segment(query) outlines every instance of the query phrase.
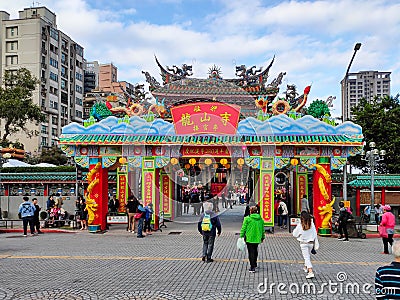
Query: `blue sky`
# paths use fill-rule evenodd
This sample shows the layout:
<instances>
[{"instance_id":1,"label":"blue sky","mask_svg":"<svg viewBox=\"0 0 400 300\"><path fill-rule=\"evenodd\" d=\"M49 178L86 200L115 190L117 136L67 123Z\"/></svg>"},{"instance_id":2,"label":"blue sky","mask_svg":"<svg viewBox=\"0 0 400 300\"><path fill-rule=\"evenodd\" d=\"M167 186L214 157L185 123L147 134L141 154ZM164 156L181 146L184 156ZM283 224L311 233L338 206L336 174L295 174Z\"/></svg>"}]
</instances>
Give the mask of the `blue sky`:
<instances>
[{"instance_id":1,"label":"blue sky","mask_svg":"<svg viewBox=\"0 0 400 300\"><path fill-rule=\"evenodd\" d=\"M180 65L184 63L193 65L194 77L205 78L209 68L215 64L220 67L224 78L234 78L235 65L266 67L275 54L275 61L270 73L270 82L282 71L287 73L281 86L281 91L285 90L287 84L295 84L300 92L308 85L312 83L309 101L336 96L332 114L337 117L341 115L340 94L340 84L352 55L355 42L363 43L351 67L351 72L366 70L391 71L391 95L400 94L400 0L275 1L193 0L124 0L120 1L90 0L42 0L34 5L46 6L57 14L57 27L85 48L85 56L88 61L96 60L102 63L114 63L118 68L118 79L134 83L145 82L142 70L148 71L161 82L154 55L158 57L162 65ZM8 12L15 18L19 10L32 5L32 1L18 0L0 0L0 9Z\"/></svg>"}]
</instances>

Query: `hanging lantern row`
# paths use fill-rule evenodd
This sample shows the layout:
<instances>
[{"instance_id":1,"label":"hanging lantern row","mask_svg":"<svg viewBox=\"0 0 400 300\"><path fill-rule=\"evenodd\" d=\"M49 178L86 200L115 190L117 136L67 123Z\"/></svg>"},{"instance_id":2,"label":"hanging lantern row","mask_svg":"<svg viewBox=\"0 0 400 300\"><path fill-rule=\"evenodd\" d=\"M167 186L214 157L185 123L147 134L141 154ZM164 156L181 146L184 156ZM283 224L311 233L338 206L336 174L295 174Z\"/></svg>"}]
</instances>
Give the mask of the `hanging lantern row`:
<instances>
[{"instance_id":1,"label":"hanging lantern row","mask_svg":"<svg viewBox=\"0 0 400 300\"><path fill-rule=\"evenodd\" d=\"M196 163L196 159L195 158L191 158L190 160L189 158L189 165L190 163L193 167Z\"/></svg>"},{"instance_id":2,"label":"hanging lantern row","mask_svg":"<svg viewBox=\"0 0 400 300\"><path fill-rule=\"evenodd\" d=\"M177 165L179 162L180 161L176 158L171 158L170 162L171 162L172 165Z\"/></svg>"}]
</instances>

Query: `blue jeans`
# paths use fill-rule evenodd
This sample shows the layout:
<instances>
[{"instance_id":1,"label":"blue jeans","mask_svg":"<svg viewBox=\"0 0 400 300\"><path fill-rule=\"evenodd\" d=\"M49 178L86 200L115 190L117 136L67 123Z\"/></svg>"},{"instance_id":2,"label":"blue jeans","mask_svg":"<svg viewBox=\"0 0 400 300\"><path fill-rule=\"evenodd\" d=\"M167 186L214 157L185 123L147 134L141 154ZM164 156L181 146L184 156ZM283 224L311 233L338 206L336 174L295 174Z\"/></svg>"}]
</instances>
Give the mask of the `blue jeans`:
<instances>
[{"instance_id":1,"label":"blue jeans","mask_svg":"<svg viewBox=\"0 0 400 300\"><path fill-rule=\"evenodd\" d=\"M212 255L214 246L215 236L210 235L206 234L203 234L203 257L204 257L208 260L210 260Z\"/></svg>"},{"instance_id":2,"label":"blue jeans","mask_svg":"<svg viewBox=\"0 0 400 300\"><path fill-rule=\"evenodd\" d=\"M143 236L143 223L144 219L142 218L141 217L138 221L138 233L137 235L138 237Z\"/></svg>"}]
</instances>

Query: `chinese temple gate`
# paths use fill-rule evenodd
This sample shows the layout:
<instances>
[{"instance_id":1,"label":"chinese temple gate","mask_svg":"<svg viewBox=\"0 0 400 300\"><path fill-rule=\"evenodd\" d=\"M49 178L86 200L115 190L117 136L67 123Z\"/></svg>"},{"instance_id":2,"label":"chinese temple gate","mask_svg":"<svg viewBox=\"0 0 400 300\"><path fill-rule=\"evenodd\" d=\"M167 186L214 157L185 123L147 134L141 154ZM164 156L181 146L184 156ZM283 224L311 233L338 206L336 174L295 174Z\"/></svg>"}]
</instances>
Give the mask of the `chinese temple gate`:
<instances>
[{"instance_id":1,"label":"chinese temple gate","mask_svg":"<svg viewBox=\"0 0 400 300\"><path fill-rule=\"evenodd\" d=\"M109 169L117 169L118 196L121 213L129 193L135 194L146 204L153 202L156 216L161 210L166 217L174 219L176 201L181 201L183 189L208 189L214 196L233 189L242 189L254 201L260 204L260 212L266 226L274 226L274 202L276 197L292 186L294 198L287 201L292 213L299 213L301 196L311 194L308 173L313 172L312 193L313 211L320 234L330 234L330 221L335 200L331 198L331 170L343 167L348 157L358 154L362 148L362 128L348 121L336 126L329 118L319 119L301 113L311 88L307 86L302 96L296 97L296 93L286 92L287 97L275 99L284 73L280 73L270 84L265 83L272 63L263 71L243 66L235 67L239 78L223 80L217 66L210 68L208 79L191 79L191 66L163 68L157 60L164 81L162 85L144 71L152 93L156 98L156 103L151 105L138 101L129 101L128 107L113 107L113 103L99 103L92 112L92 117L82 125L73 123L64 127L60 139L61 149L82 167L89 169L87 190L85 194L89 213L89 224L98 225L101 230L105 230L108 198L107 181ZM280 181L278 174L283 175L284 181Z\"/></svg>"}]
</instances>

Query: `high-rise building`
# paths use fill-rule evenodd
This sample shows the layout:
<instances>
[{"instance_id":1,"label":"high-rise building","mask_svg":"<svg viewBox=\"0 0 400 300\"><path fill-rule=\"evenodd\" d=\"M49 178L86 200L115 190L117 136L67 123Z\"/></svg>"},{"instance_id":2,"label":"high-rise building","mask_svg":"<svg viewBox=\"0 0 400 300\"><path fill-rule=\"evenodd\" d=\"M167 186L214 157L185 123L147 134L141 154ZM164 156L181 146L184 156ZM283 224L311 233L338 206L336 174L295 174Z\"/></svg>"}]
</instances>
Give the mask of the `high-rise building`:
<instances>
[{"instance_id":1,"label":"high-rise building","mask_svg":"<svg viewBox=\"0 0 400 300\"><path fill-rule=\"evenodd\" d=\"M362 71L357 73L349 73L348 76L341 81L342 93L342 111L343 121L352 119L351 108L359 104L360 99L364 98L369 101L371 101L376 97L390 96L390 76L391 72L367 71Z\"/></svg>"},{"instance_id":2,"label":"high-rise building","mask_svg":"<svg viewBox=\"0 0 400 300\"><path fill-rule=\"evenodd\" d=\"M117 67L111 63L109 64L100 64L96 61L91 62L85 62L85 68L84 89L85 93L84 102L84 109L83 118L90 118L90 111L95 101L106 100L111 102L115 102L114 106L126 106L129 95L134 95L135 91L135 85L125 81L118 81L118 74Z\"/></svg>"},{"instance_id":3,"label":"high-rise building","mask_svg":"<svg viewBox=\"0 0 400 300\"><path fill-rule=\"evenodd\" d=\"M84 73L83 69L84 55L84 49L63 32L57 29L55 14L45 7L31 7L19 12L18 19L10 19L10 15L5 11L0 11L0 24L1 32L0 39L1 65L0 76L2 77L5 70L16 70L23 67L31 71L34 76L40 80L40 84L33 94L33 102L41 107L46 117L46 121L37 126L33 124L29 127L37 131L40 135L29 138L23 132L9 137L13 141L17 140L25 145L25 150L33 153L39 152L44 148L55 146L61 132L61 128L71 122L82 122L83 112L83 81ZM1 131L5 128L0 126Z\"/></svg>"}]
</instances>

